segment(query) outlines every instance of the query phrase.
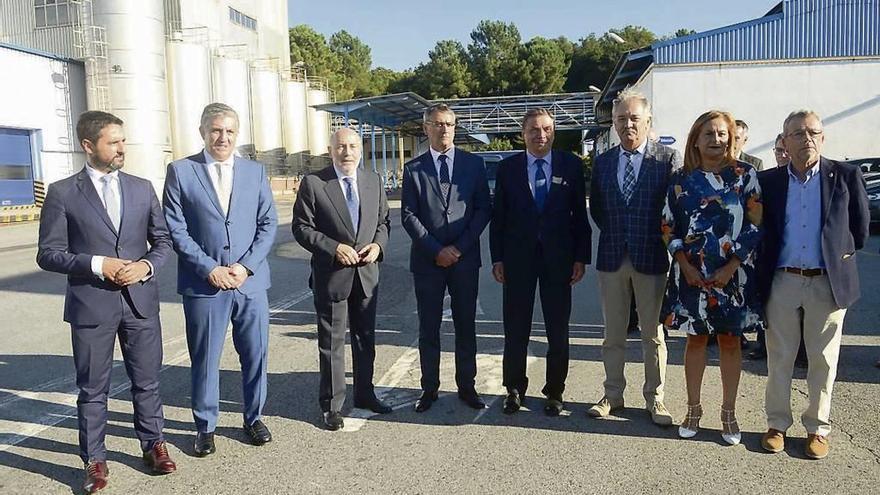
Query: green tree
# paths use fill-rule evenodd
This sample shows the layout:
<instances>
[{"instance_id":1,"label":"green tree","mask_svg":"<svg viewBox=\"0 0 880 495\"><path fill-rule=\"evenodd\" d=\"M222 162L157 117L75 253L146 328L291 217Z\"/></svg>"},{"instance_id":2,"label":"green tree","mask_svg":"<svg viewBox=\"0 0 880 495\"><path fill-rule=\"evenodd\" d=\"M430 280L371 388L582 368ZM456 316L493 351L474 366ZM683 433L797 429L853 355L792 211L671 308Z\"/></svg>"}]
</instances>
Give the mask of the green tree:
<instances>
[{"instance_id":1,"label":"green tree","mask_svg":"<svg viewBox=\"0 0 880 495\"><path fill-rule=\"evenodd\" d=\"M317 32L307 25L297 25L289 30L289 37L291 57L291 64L303 62L308 75L327 79L331 87L335 90L341 81L340 63L339 58L329 47L324 36Z\"/></svg>"},{"instance_id":2,"label":"green tree","mask_svg":"<svg viewBox=\"0 0 880 495\"><path fill-rule=\"evenodd\" d=\"M375 96L385 94L392 93L391 89L405 74L383 67L378 67L370 70L367 86L360 88L360 96Z\"/></svg>"},{"instance_id":3,"label":"green tree","mask_svg":"<svg viewBox=\"0 0 880 495\"><path fill-rule=\"evenodd\" d=\"M472 77L468 65L467 54L463 46L458 41L450 40L444 40L437 43L433 50L429 52L429 62L419 65L415 71L415 78L419 81L416 85L419 93L426 98L433 99L459 98L469 96Z\"/></svg>"},{"instance_id":4,"label":"green tree","mask_svg":"<svg viewBox=\"0 0 880 495\"><path fill-rule=\"evenodd\" d=\"M621 55L625 52L647 46L657 41L656 36L650 31L643 27L630 25L623 28L609 30L623 40L623 44L615 40L609 35L597 36L594 32L582 39L574 48L571 65L564 88L567 91L585 91L589 85L603 87L611 75Z\"/></svg>"},{"instance_id":5,"label":"green tree","mask_svg":"<svg viewBox=\"0 0 880 495\"><path fill-rule=\"evenodd\" d=\"M474 79L470 93L481 96L510 95L510 77L519 67L519 52L521 41L520 33L514 24L500 21L482 20L470 35L471 41L467 49L470 68Z\"/></svg>"},{"instance_id":6,"label":"green tree","mask_svg":"<svg viewBox=\"0 0 880 495\"><path fill-rule=\"evenodd\" d=\"M329 40L329 48L339 59L342 82L336 90L337 98L341 100L349 99L355 96L361 96L370 93L370 85L371 49L358 38L343 30L342 30L333 34Z\"/></svg>"},{"instance_id":7,"label":"green tree","mask_svg":"<svg viewBox=\"0 0 880 495\"><path fill-rule=\"evenodd\" d=\"M675 38L687 36L694 34L696 34L696 31L692 29L683 28L679 28L681 29L676 30L673 36Z\"/></svg>"},{"instance_id":8,"label":"green tree","mask_svg":"<svg viewBox=\"0 0 880 495\"><path fill-rule=\"evenodd\" d=\"M566 60L566 54L562 45L556 40L551 40L540 37L535 37L520 47L517 64L518 70L508 75L513 93L522 94L535 94L556 93L561 91L566 80L566 76L569 70L570 59Z\"/></svg>"}]
</instances>

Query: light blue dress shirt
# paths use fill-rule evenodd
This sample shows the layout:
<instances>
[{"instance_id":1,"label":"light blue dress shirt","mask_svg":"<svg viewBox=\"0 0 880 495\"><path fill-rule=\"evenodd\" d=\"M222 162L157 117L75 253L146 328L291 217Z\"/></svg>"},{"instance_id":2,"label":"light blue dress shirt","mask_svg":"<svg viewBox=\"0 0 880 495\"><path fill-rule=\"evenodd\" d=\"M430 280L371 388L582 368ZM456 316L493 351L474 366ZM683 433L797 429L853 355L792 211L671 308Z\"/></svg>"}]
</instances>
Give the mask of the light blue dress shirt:
<instances>
[{"instance_id":1,"label":"light blue dress shirt","mask_svg":"<svg viewBox=\"0 0 880 495\"><path fill-rule=\"evenodd\" d=\"M624 187L625 172L627 160L625 153L630 153L632 157L632 162L635 178L637 183L639 176L642 163L647 146L648 141L646 140L638 147L632 151L625 150L621 145L619 148L619 152L617 176L618 184L620 191L624 191Z\"/></svg>"},{"instance_id":2,"label":"light blue dress shirt","mask_svg":"<svg viewBox=\"0 0 880 495\"><path fill-rule=\"evenodd\" d=\"M793 173L790 163L788 167L789 181L785 215L785 222L782 247L777 265L777 267L791 267L805 269L825 268L822 252L821 241L821 178L819 160L815 165L806 171L806 180L802 181Z\"/></svg>"},{"instance_id":3,"label":"light blue dress shirt","mask_svg":"<svg viewBox=\"0 0 880 495\"><path fill-rule=\"evenodd\" d=\"M541 159L545 162L542 167L547 181L547 191L549 194L549 190L552 180L552 151L543 157L536 157L527 151L527 173L530 189L534 198L535 190L535 174L537 170L536 160Z\"/></svg>"}]
</instances>

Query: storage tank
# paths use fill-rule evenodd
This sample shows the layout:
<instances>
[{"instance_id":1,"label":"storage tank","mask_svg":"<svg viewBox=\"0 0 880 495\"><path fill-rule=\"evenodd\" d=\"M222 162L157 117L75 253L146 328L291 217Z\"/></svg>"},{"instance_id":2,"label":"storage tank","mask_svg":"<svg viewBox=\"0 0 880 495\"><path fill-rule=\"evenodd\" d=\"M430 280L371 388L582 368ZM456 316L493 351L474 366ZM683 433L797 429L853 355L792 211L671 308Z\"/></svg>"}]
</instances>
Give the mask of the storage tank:
<instances>
[{"instance_id":1,"label":"storage tank","mask_svg":"<svg viewBox=\"0 0 880 495\"><path fill-rule=\"evenodd\" d=\"M288 154L295 154L309 151L307 91L305 81L287 81L285 85L285 93L283 121L284 125L284 145Z\"/></svg>"},{"instance_id":2,"label":"storage tank","mask_svg":"<svg viewBox=\"0 0 880 495\"><path fill-rule=\"evenodd\" d=\"M276 151L283 148L281 113L280 82L280 77L277 72L266 70L253 70L251 74L251 88L254 129L254 144L258 153Z\"/></svg>"},{"instance_id":3,"label":"storage tank","mask_svg":"<svg viewBox=\"0 0 880 495\"><path fill-rule=\"evenodd\" d=\"M313 108L313 106L329 102L327 91L309 88L307 91L308 95L308 118L309 126L308 130L310 151L312 155L324 155L328 153L329 141L330 123L329 114L324 111L319 111Z\"/></svg>"},{"instance_id":4,"label":"storage tank","mask_svg":"<svg viewBox=\"0 0 880 495\"><path fill-rule=\"evenodd\" d=\"M177 159L189 156L201 150L204 144L199 131L201 113L205 106L211 102L211 78L210 57L208 47L200 44L170 41L166 45L166 62L173 157Z\"/></svg>"},{"instance_id":5,"label":"storage tank","mask_svg":"<svg viewBox=\"0 0 880 495\"><path fill-rule=\"evenodd\" d=\"M112 112L124 120L126 137L126 171L148 179L160 190L164 179L165 167L171 148L165 61L164 13L162 0L144 0L137 2L105 0L93 0L94 23L105 28L108 51L109 79Z\"/></svg>"},{"instance_id":6,"label":"storage tank","mask_svg":"<svg viewBox=\"0 0 880 495\"><path fill-rule=\"evenodd\" d=\"M214 57L213 62L213 101L224 103L233 108L239 114L240 128L236 144L239 149L252 150L254 143L252 129L251 108L247 61L226 57Z\"/></svg>"}]
</instances>

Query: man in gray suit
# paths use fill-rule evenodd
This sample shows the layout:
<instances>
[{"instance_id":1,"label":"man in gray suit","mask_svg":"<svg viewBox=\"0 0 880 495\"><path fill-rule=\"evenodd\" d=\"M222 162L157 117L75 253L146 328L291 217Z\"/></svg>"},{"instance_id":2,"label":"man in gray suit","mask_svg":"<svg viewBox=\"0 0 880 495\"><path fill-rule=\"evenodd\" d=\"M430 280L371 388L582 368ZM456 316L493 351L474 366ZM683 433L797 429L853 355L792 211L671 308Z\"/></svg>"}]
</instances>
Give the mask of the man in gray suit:
<instances>
[{"instance_id":1,"label":"man in gray suit","mask_svg":"<svg viewBox=\"0 0 880 495\"><path fill-rule=\"evenodd\" d=\"M159 391L159 375L162 359L162 347L158 287L155 275L171 251L171 242L159 202L149 181L121 172L125 156L125 139L122 120L108 112L89 111L80 116L75 129L88 161L82 171L50 185L42 211L37 262L42 269L67 275L68 280L63 319L70 324L79 395L77 399L80 456L85 464L86 476L83 488L88 494L106 488L108 475L105 436L108 398L115 340L118 335L125 365L131 384L135 429L143 451L144 460L155 474L169 474L177 469L169 455L163 435L163 414Z\"/></svg>"},{"instance_id":2,"label":"man in gray suit","mask_svg":"<svg viewBox=\"0 0 880 495\"><path fill-rule=\"evenodd\" d=\"M422 395L415 405L415 412L425 412L437 400L440 383L440 330L445 292L449 289L455 332L455 376L459 398L475 410L486 407L475 390L476 362L476 341L475 318L481 260L479 238L491 218L489 189L483 159L453 146L456 116L445 103L428 107L423 116L423 125L431 146L428 151L404 166L401 217L403 226L412 240L410 262L419 314L419 345Z\"/></svg>"},{"instance_id":3,"label":"man in gray suit","mask_svg":"<svg viewBox=\"0 0 880 495\"><path fill-rule=\"evenodd\" d=\"M375 324L379 277L379 266L388 240L390 225L387 202L382 181L376 173L358 167L362 153L360 136L350 128L343 128L333 133L329 150L334 165L303 178L293 210L292 231L297 241L312 254L309 284L313 291L317 320L320 371L319 400L325 426L332 431L344 427L341 411L346 393L344 350L346 323L350 329L353 366L354 406L378 413L389 413L392 409L376 397L373 385L373 369L375 358Z\"/></svg>"}]
</instances>

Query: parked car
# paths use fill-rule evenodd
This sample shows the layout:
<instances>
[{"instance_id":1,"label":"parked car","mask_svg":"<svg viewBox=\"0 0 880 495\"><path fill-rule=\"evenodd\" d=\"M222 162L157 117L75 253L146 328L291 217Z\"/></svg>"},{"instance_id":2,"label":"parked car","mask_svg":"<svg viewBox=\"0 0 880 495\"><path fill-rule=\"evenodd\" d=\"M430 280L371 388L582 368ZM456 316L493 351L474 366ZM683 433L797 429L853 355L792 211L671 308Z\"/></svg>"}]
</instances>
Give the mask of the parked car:
<instances>
[{"instance_id":1,"label":"parked car","mask_svg":"<svg viewBox=\"0 0 880 495\"><path fill-rule=\"evenodd\" d=\"M490 197L494 199L496 177L499 163L504 159L520 152L516 150L511 151L502 151L480 152L475 152L475 154L483 158L486 168L488 183L490 191Z\"/></svg>"},{"instance_id":2,"label":"parked car","mask_svg":"<svg viewBox=\"0 0 880 495\"><path fill-rule=\"evenodd\" d=\"M849 163L854 164L859 166L864 174L873 173L878 173L880 176L880 157L871 157L867 158L851 159L846 161Z\"/></svg>"},{"instance_id":3,"label":"parked car","mask_svg":"<svg viewBox=\"0 0 880 495\"><path fill-rule=\"evenodd\" d=\"M880 181L875 181L868 184L866 188L868 195L870 214L870 222L872 225L876 224L880 224Z\"/></svg>"}]
</instances>

